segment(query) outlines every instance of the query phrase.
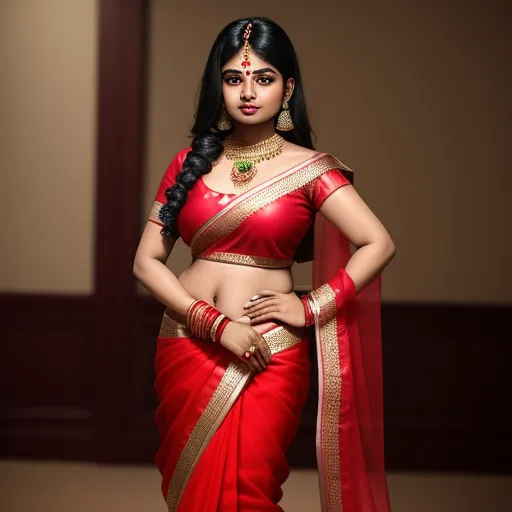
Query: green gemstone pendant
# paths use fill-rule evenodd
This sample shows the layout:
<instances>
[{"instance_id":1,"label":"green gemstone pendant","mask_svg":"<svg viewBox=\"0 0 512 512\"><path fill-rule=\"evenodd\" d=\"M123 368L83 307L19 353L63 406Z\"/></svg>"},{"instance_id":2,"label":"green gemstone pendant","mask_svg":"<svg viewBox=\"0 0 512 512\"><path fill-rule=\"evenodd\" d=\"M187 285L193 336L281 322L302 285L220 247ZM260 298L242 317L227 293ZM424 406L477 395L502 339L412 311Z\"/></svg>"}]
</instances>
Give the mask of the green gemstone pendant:
<instances>
[{"instance_id":1,"label":"green gemstone pendant","mask_svg":"<svg viewBox=\"0 0 512 512\"><path fill-rule=\"evenodd\" d=\"M234 163L234 164L239 172L244 173L250 171L253 166L253 163L249 161L239 161Z\"/></svg>"},{"instance_id":2,"label":"green gemstone pendant","mask_svg":"<svg viewBox=\"0 0 512 512\"><path fill-rule=\"evenodd\" d=\"M253 179L257 172L255 163L247 160L241 161L235 161L231 173L231 180L236 188L241 189L246 188L249 184L249 182Z\"/></svg>"}]
</instances>

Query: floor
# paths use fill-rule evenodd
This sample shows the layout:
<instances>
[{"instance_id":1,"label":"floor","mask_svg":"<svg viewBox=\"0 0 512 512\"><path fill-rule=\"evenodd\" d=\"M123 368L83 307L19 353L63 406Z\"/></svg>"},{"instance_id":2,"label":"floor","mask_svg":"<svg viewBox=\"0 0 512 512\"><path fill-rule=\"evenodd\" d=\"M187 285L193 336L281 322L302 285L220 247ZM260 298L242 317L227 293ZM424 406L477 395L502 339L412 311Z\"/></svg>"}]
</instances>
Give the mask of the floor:
<instances>
[{"instance_id":1,"label":"floor","mask_svg":"<svg viewBox=\"0 0 512 512\"><path fill-rule=\"evenodd\" d=\"M0 461L0 512L25 512L35 510L39 512L167 512L159 490L160 480L158 472L153 467L125 466L100 466L92 464L14 461ZM512 475L412 474L393 473L388 476L393 512L505 512L512 509ZM295 470L283 487L284 495L281 505L286 512L320 512L316 475L316 471L301 471Z\"/></svg>"}]
</instances>

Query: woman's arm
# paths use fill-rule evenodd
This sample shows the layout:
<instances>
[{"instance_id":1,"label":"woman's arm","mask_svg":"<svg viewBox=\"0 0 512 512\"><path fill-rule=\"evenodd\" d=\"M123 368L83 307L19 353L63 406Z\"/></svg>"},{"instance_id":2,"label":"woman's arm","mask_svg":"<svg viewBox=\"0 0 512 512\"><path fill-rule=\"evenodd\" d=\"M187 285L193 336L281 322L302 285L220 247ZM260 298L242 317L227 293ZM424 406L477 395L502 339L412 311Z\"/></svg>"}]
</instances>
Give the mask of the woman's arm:
<instances>
[{"instance_id":1,"label":"woman's arm","mask_svg":"<svg viewBox=\"0 0 512 512\"><path fill-rule=\"evenodd\" d=\"M152 222L147 222L135 256L133 270L135 276L152 295L174 313L173 319L184 324L188 307L195 300L182 286L175 275L169 270L165 264L175 243L171 238L163 237L160 233L162 227Z\"/></svg>"},{"instance_id":2,"label":"woman's arm","mask_svg":"<svg viewBox=\"0 0 512 512\"><path fill-rule=\"evenodd\" d=\"M175 241L160 234L161 226L149 221L145 228L135 256L133 270L135 276L150 292L154 297L170 309L169 316L180 323L191 327L187 321L187 311L195 299L183 288L174 274L167 268L165 264L174 245ZM222 345L240 358L255 371L260 372L266 368L271 358L271 352L263 337L249 326L238 322L228 321L219 340ZM255 353L249 360L243 356L252 345L256 346L259 352ZM208 315L215 308L209 307Z\"/></svg>"},{"instance_id":3,"label":"woman's arm","mask_svg":"<svg viewBox=\"0 0 512 512\"><path fill-rule=\"evenodd\" d=\"M388 232L383 225L359 195L353 186L347 185L339 188L328 197L322 204L319 211L324 216L344 234L357 249L348 262L345 269L354 282L357 291L361 290L379 274L388 264L396 253L395 245Z\"/></svg>"},{"instance_id":4,"label":"woman's arm","mask_svg":"<svg viewBox=\"0 0 512 512\"><path fill-rule=\"evenodd\" d=\"M345 184L328 195L319 206L320 213L339 229L357 249L348 262L345 269L340 269L331 280L308 294L316 297L321 322L327 320L345 301L350 300L382 271L393 257L396 251L395 246L388 232L351 185ZM282 321L294 326L310 325L311 317L305 314L305 306L295 293L284 294L270 290L260 290L258 298L245 304L244 309L251 319L251 323L255 324L275 319ZM325 302L331 302L335 298L336 310ZM324 192L320 189L319 202Z\"/></svg>"}]
</instances>

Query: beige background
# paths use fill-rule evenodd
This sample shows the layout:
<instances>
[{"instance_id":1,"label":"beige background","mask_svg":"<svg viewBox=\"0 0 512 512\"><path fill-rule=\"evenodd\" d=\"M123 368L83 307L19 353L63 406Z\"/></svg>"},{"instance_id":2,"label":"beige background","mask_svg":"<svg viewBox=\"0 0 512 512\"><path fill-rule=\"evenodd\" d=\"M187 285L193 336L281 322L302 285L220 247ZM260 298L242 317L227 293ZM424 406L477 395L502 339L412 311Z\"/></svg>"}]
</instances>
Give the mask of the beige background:
<instances>
[{"instance_id":1,"label":"beige background","mask_svg":"<svg viewBox=\"0 0 512 512\"><path fill-rule=\"evenodd\" d=\"M0 287L1 291L87 293L92 292L93 268L94 182L96 120L97 5L93 0L0 0L0 60L2 68L0 94L0 232L2 248L0 255Z\"/></svg>"},{"instance_id":2,"label":"beige background","mask_svg":"<svg viewBox=\"0 0 512 512\"><path fill-rule=\"evenodd\" d=\"M511 217L507 203L511 183L507 155L509 104L510 68L506 66L510 45L505 14L494 2L468 2L458 9L446 2L339 2L300 0L292 3L259 0L257 10L237 1L225 1L221 4L192 1L177 5L164 0L153 0L151 18L149 110L146 212L149 208L159 180L173 154L189 144L186 130L191 124L197 85L210 47L219 30L234 18L261 13L278 21L289 34L299 56L313 128L318 136L318 149L332 153L356 171L356 185L361 195L389 229L398 247L397 255L383 277L383 297L388 300L411 301L466 301L511 302L511 275L507 267L512 255L506 216ZM296 284L310 286L310 265L295 266ZM190 260L186 246L172 257L172 267L180 271Z\"/></svg>"},{"instance_id":3,"label":"beige background","mask_svg":"<svg viewBox=\"0 0 512 512\"><path fill-rule=\"evenodd\" d=\"M318 150L331 152L356 171L356 188L388 228L396 242L399 252L384 274L384 299L404 301L512 302L509 192L512 185L508 166L510 102L510 40L506 2L440 2L372 2L298 1L293 3L259 0L257 12L238 1L206 2L151 1L145 212L149 207L159 180L175 153L189 144L188 129L191 125L198 82L210 47L219 30L232 19L250 14L270 16L283 26L294 42L301 64L311 119L318 138ZM93 0L1 0L0 5L0 57L4 71L0 105L1 223L0 289L4 291L90 293L92 285L93 259L97 6ZM182 246L172 257L172 268L178 273L191 259ZM309 269L307 265L295 271L297 285L309 285Z\"/></svg>"}]
</instances>

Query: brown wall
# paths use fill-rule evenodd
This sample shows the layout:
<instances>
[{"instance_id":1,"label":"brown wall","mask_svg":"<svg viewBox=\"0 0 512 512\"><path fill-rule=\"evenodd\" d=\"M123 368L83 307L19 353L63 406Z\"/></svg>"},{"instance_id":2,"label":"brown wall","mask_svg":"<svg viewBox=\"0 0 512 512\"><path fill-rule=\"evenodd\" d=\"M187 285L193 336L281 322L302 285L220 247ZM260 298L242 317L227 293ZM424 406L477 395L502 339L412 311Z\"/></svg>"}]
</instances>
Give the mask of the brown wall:
<instances>
[{"instance_id":1,"label":"brown wall","mask_svg":"<svg viewBox=\"0 0 512 512\"><path fill-rule=\"evenodd\" d=\"M93 285L94 168L95 164L96 98L97 6L94 0L1 0L0 5L0 60L2 67L0 130L0 169L1 218L0 291L32 292L91 293Z\"/></svg>"},{"instance_id":2,"label":"brown wall","mask_svg":"<svg viewBox=\"0 0 512 512\"><path fill-rule=\"evenodd\" d=\"M32 66L17 66L2 91L2 170L0 182L2 223L2 291L16 289L27 293L0 293L0 456L79 459L109 462L152 462L159 442L154 423L154 341L163 307L151 298L136 296L132 274L133 252L138 242L142 177L144 85L147 0L99 0L98 16L87 17L77 4L46 4L44 12L25 13L26 2L2 4L1 51L18 59L33 56ZM383 305L383 352L387 464L390 469L510 471L510 420L507 409L499 406L509 397L510 306L433 304L417 303ZM487 242L488 251L466 251L465 257L476 266L468 288L447 287L455 294L486 286L480 272L502 272L501 281L505 287L505 232L499 229L504 179L502 163L504 132L497 129L499 118L495 115L486 127L496 136L484 138L488 158L497 160L479 172L459 161L469 154L478 162L480 146L473 144L444 155L445 176L435 192L440 197L453 189L458 209L440 224L425 222L425 238L443 241L446 224L458 227L446 240L454 251L467 235L460 218L472 213L458 187L460 169L471 169L480 194L470 197L487 224L475 233L474 240ZM423 240L402 238L409 218L418 218L414 201L403 205L406 194L396 194L397 218L389 200L379 202L380 190L395 191L367 161L368 154L380 153L380 163L389 161L393 141L384 128L372 136L370 121L357 125L366 104L376 103L367 116L380 120L387 101L406 105L409 97L383 96L381 103L374 100L369 87L359 97L352 76L358 68L353 64L342 87L353 92L349 98L364 98L353 111L346 95L340 94L351 128L325 128L322 120L321 147L340 156L358 170L359 187L395 235L401 235L407 256ZM183 131L172 134L172 128L189 126L193 101L179 116L180 95L169 95L188 77L174 70L172 81L150 83L150 88L160 87L161 104L151 92L149 162L156 172L146 177L152 191L171 156L187 142ZM70 49L81 36L92 60L95 30L99 32L97 173L94 215L86 216L86 209L69 189L87 179L92 183L94 150L84 151L95 139L79 132L94 111L94 83L78 80L88 95L80 95L69 73L81 73L72 56L83 54ZM313 467L316 405L315 352L311 343L312 385L294 447L288 452L291 464ZM59 217L71 220L75 211L82 216L78 223L83 232L94 221L94 294L88 294L92 286L75 286L91 274L92 259L75 245L87 238L75 236ZM498 24L491 30L492 5L488 3L479 28L489 40L488 56L504 51ZM460 278L458 266L452 263L446 275L440 275L441 263L434 267L428 264L412 275L426 289L425 272L442 282ZM421 153L406 129L394 122L395 140L406 140L416 167L421 169ZM459 131L429 129L429 141L441 153L444 137L457 141ZM182 39L194 45L189 15L157 32L161 35L186 25ZM207 21L194 31L210 30L208 41L182 62L199 62L195 55L207 51L214 33ZM319 78L341 72L311 63L306 79ZM314 116L336 107L316 92ZM505 113L504 75L492 85ZM23 72L43 81L41 90L34 86L27 95ZM53 72L42 73L41 55L52 57ZM76 123L53 123L55 111L65 121L67 115L80 117ZM464 51L473 58L478 39L472 36ZM487 295L465 293L466 300L487 301ZM50 233L31 229L33 221L54 230ZM18 25L18 46L6 39ZM59 110L50 85L69 110ZM406 190L418 190L422 180L415 177ZM474 113L485 100L491 106L491 95L474 102ZM74 257L87 262L90 273L83 272ZM448 212L451 203L444 200L435 207ZM416 203L426 202L425 192L414 195ZM179 55L183 44L162 55ZM33 159L42 170L29 161L33 147L39 150ZM408 267L394 262L387 272ZM46 27L38 39L33 37L39 25ZM429 169L429 183L441 176ZM491 191L496 199L477 202ZM405 167L395 158L393 172ZM449 260L448 251L440 252L440 261ZM5 286L8 279L26 286ZM175 97L171 110L163 100ZM214 21L215 31L228 19ZM367 56L373 70L381 65ZM155 115L169 124L161 129ZM394 286L406 278L386 280ZM393 80L387 74L378 87ZM289 13L277 20L287 25ZM303 41L302 56L311 47ZM396 190L408 181L402 176ZM69 33L57 28L70 25ZM492 244L486 239L494 229ZM454 120L446 114L443 123Z\"/></svg>"},{"instance_id":3,"label":"brown wall","mask_svg":"<svg viewBox=\"0 0 512 512\"><path fill-rule=\"evenodd\" d=\"M331 152L357 171L357 188L391 232L398 245L398 253L384 275L384 299L406 301L512 302L511 274L506 265L512 255L506 222L512 212L506 198L512 184L506 158L510 102L508 98L510 38L506 31L504 2L469 2L461 12L447 2L418 5L400 0L390 5L329 2L294 4L295 16L286 5L263 1L258 4L261 12L281 23L293 40L301 61L312 122L318 136L318 149ZM31 0L5 0L0 4L3 74L0 128L2 241L8 249L0 257L0 286L3 291L88 293L92 290L93 256L97 5L95 1ZM198 4L151 1L148 99L146 212L162 172L174 153L187 145L197 85L210 46L219 29L232 19L247 14L245 5L232 1L201 4L201 18L196 16ZM171 258L171 267L179 274L191 261L186 247L179 246ZM295 268L297 286L309 286L309 265Z\"/></svg>"},{"instance_id":4,"label":"brown wall","mask_svg":"<svg viewBox=\"0 0 512 512\"><path fill-rule=\"evenodd\" d=\"M510 44L504 2L466 2L462 9L457 2L345 2L300 0L292 3L259 0L257 10L238 1L208 2L151 1L147 147L147 180L144 211L148 211L160 177L175 153L189 144L188 129L192 124L196 91L210 46L220 29L233 19L255 12L276 19L289 34L299 55L313 127L318 135L318 149L332 153L356 171L356 185L361 195L389 229L398 247L397 255L384 274L383 299L395 301L512 302L512 280L508 263L512 258L508 221L512 213L507 200L511 186L507 145L508 139L510 67L506 65ZM191 263L188 249L181 243L171 257L171 267L178 273ZM310 267L306 265L294 268L297 286L310 286Z\"/></svg>"}]
</instances>

